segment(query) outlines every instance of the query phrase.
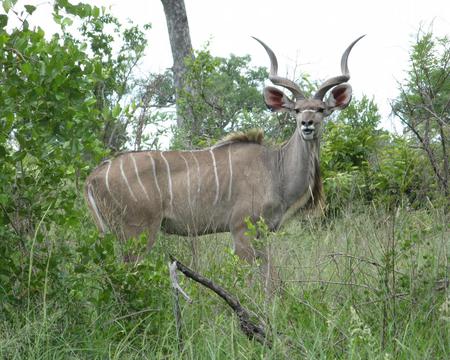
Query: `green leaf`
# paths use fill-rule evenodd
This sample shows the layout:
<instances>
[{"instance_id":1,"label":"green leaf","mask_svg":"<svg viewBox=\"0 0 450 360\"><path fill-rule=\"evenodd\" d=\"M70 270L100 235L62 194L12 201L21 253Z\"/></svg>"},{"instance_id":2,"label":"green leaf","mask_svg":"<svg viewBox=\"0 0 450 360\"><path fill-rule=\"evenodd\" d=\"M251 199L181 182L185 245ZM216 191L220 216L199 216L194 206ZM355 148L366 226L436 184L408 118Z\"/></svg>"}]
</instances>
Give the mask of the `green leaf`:
<instances>
[{"instance_id":1,"label":"green leaf","mask_svg":"<svg viewBox=\"0 0 450 360\"><path fill-rule=\"evenodd\" d=\"M117 103L113 109L112 112L112 116L115 118L119 116L121 111L121 109L120 104Z\"/></svg>"},{"instance_id":2,"label":"green leaf","mask_svg":"<svg viewBox=\"0 0 450 360\"><path fill-rule=\"evenodd\" d=\"M24 6L27 12L28 12L31 16L36 9L36 6L30 5L26 5Z\"/></svg>"},{"instance_id":3,"label":"green leaf","mask_svg":"<svg viewBox=\"0 0 450 360\"><path fill-rule=\"evenodd\" d=\"M91 13L94 18L98 18L100 14L100 8L95 6L92 9L92 13Z\"/></svg>"},{"instance_id":4,"label":"green leaf","mask_svg":"<svg viewBox=\"0 0 450 360\"><path fill-rule=\"evenodd\" d=\"M11 0L3 0L3 8L6 13L8 13L11 8L13 5L13 1Z\"/></svg>"},{"instance_id":5,"label":"green leaf","mask_svg":"<svg viewBox=\"0 0 450 360\"><path fill-rule=\"evenodd\" d=\"M27 75L31 74L32 70L32 65L31 67L30 63L25 63L21 65L21 69L24 74Z\"/></svg>"},{"instance_id":6,"label":"green leaf","mask_svg":"<svg viewBox=\"0 0 450 360\"><path fill-rule=\"evenodd\" d=\"M0 14L0 28L2 28L6 27L6 26L8 22L8 16L4 14Z\"/></svg>"},{"instance_id":7,"label":"green leaf","mask_svg":"<svg viewBox=\"0 0 450 360\"><path fill-rule=\"evenodd\" d=\"M64 28L64 26L69 26L73 24L73 20L67 17L65 19L64 17L61 23L61 24Z\"/></svg>"},{"instance_id":8,"label":"green leaf","mask_svg":"<svg viewBox=\"0 0 450 360\"><path fill-rule=\"evenodd\" d=\"M7 152L4 146L2 145L0 145L0 158L6 157L5 156Z\"/></svg>"}]
</instances>

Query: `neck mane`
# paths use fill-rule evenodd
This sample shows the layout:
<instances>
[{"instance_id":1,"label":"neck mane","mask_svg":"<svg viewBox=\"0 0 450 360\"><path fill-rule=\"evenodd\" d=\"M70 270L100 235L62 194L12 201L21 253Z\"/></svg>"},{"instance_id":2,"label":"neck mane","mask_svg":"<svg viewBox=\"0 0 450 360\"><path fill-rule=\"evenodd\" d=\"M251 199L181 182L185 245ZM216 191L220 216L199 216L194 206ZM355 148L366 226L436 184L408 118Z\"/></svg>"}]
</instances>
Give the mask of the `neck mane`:
<instances>
[{"instance_id":1,"label":"neck mane","mask_svg":"<svg viewBox=\"0 0 450 360\"><path fill-rule=\"evenodd\" d=\"M264 133L262 129L251 129L245 132L235 132L228 135L222 139L213 146L216 147L231 143L241 142L244 143L251 143L262 144L264 137Z\"/></svg>"}]
</instances>

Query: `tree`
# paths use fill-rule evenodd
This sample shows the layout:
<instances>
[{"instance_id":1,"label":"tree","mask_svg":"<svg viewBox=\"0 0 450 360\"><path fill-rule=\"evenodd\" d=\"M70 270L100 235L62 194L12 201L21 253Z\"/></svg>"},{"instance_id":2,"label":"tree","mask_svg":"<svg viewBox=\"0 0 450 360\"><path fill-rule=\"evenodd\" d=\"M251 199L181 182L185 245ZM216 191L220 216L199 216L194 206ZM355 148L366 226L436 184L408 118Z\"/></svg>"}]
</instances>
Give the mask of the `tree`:
<instances>
[{"instance_id":1,"label":"tree","mask_svg":"<svg viewBox=\"0 0 450 360\"><path fill-rule=\"evenodd\" d=\"M189 27L184 0L161 0L163 5L167 24L173 59L173 67L172 67L177 104L181 91L190 91L185 85L185 75L187 70L185 62L186 59L193 56ZM188 108L182 113L177 105L177 126L182 128L185 117L190 117L190 112Z\"/></svg>"},{"instance_id":2,"label":"tree","mask_svg":"<svg viewBox=\"0 0 450 360\"><path fill-rule=\"evenodd\" d=\"M332 211L343 208L354 199L372 200L375 196L373 181L375 173L374 168L379 167L376 161L378 153L386 140L386 132L378 129L380 118L376 104L365 96L361 100L353 99L349 106L334 118L327 122L322 139L321 154L321 167L328 203Z\"/></svg>"},{"instance_id":3,"label":"tree","mask_svg":"<svg viewBox=\"0 0 450 360\"><path fill-rule=\"evenodd\" d=\"M31 270L30 259L41 250L52 252L52 246L45 235L62 230L66 233L81 226L85 209L80 203L83 180L89 171L113 150L122 148L128 139L127 129L140 105L133 106L134 85L132 71L146 44L141 30L133 26L122 28L115 19L96 7L81 3L74 5L65 0L56 1L52 17L62 30L48 37L40 27L31 28L27 20L32 17L36 7L27 4L22 11L14 7L15 1L11 0L1 3L5 14L0 14L0 250L2 282L0 293L15 294L15 286L26 273L24 269L28 265ZM104 27L113 28L115 36L120 35L123 54L117 54L111 47L111 33L105 31ZM12 18L18 18L20 25L11 29L6 27ZM33 269L36 262L47 258L38 255L34 260ZM81 24L81 30L73 29L72 23ZM36 281L36 288L42 288L42 282ZM45 270L48 264L40 262L40 266Z\"/></svg>"},{"instance_id":4,"label":"tree","mask_svg":"<svg viewBox=\"0 0 450 360\"><path fill-rule=\"evenodd\" d=\"M101 138L105 146L113 152L122 151L128 141L128 129L135 119L135 114L140 111L140 98L134 94L139 82L134 75L134 69L144 55L147 43L144 31L150 28L148 24L141 28L132 24L125 27L113 16L95 7L82 3L73 6L68 0L56 0L54 7L54 18L61 26L64 38L69 39L79 46L89 48L91 58L97 62L103 77L93 84L98 108L104 124ZM79 18L82 22L78 29L72 26L73 18ZM114 50L114 44L120 43L120 49Z\"/></svg>"},{"instance_id":5,"label":"tree","mask_svg":"<svg viewBox=\"0 0 450 360\"><path fill-rule=\"evenodd\" d=\"M267 76L267 69L260 67L250 67L250 56L239 57L232 55L228 58L213 57L208 49L195 52L195 56L186 60L187 71L185 78L186 87L191 91L184 90L180 92L178 103L180 110L184 113L188 110L192 116L184 118L185 124L175 133L174 145L178 144L199 147L210 145L231 131L242 130L263 125L263 129L270 129L272 124L269 114L264 112L265 106L262 95L262 89Z\"/></svg>"},{"instance_id":6,"label":"tree","mask_svg":"<svg viewBox=\"0 0 450 360\"><path fill-rule=\"evenodd\" d=\"M449 193L449 150L450 128L450 39L446 37L440 38L436 37L430 32L419 31L416 42L411 50L410 59L411 67L407 74L407 78L400 87L400 95L392 104L393 112L405 126L405 133L414 139L419 148L423 150L426 155L431 166L434 177L439 189L448 200Z\"/></svg>"}]
</instances>

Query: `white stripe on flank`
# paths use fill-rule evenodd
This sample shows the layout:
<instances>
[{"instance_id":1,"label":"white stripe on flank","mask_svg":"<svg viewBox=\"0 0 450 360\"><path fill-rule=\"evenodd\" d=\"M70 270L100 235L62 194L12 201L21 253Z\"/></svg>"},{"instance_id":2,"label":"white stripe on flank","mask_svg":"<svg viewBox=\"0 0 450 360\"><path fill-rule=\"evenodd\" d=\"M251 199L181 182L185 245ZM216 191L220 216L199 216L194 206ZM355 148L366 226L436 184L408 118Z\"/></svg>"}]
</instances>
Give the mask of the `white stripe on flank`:
<instances>
[{"instance_id":1,"label":"white stripe on flank","mask_svg":"<svg viewBox=\"0 0 450 360\"><path fill-rule=\"evenodd\" d=\"M228 151L229 169L229 181L228 198L228 202L231 198L232 188L232 182L233 172L231 156L231 143L228 147Z\"/></svg>"},{"instance_id":2,"label":"white stripe on flank","mask_svg":"<svg viewBox=\"0 0 450 360\"><path fill-rule=\"evenodd\" d=\"M199 162L195 156L193 151L190 151L190 152L196 163L197 169L198 182L197 183L197 192L199 195L201 188L201 180L200 167Z\"/></svg>"},{"instance_id":3,"label":"white stripe on flank","mask_svg":"<svg viewBox=\"0 0 450 360\"><path fill-rule=\"evenodd\" d=\"M97 218L99 224L101 228L102 233L105 233L106 231L106 227L100 215L99 211L92 193L92 186L90 183L88 186L88 199L92 207Z\"/></svg>"},{"instance_id":4,"label":"white stripe on flank","mask_svg":"<svg viewBox=\"0 0 450 360\"><path fill-rule=\"evenodd\" d=\"M180 155L184 161L186 165L187 173L187 183L188 201L189 207L191 207L191 189L190 180L190 169L186 158L180 152Z\"/></svg>"},{"instance_id":5,"label":"white stripe on flank","mask_svg":"<svg viewBox=\"0 0 450 360\"><path fill-rule=\"evenodd\" d=\"M105 179L106 187L108 191L108 192L113 198L111 191L110 192L109 179L109 173L111 166L111 162L112 161L108 160L107 159L108 165L106 172Z\"/></svg>"},{"instance_id":6,"label":"white stripe on flank","mask_svg":"<svg viewBox=\"0 0 450 360\"><path fill-rule=\"evenodd\" d=\"M215 157L212 149L209 149L209 151L211 155L213 163L214 172L215 176L216 188L216 194L215 199L213 204L216 205L218 201L219 197L219 186L220 186L219 182L217 169Z\"/></svg>"},{"instance_id":7,"label":"white stripe on flank","mask_svg":"<svg viewBox=\"0 0 450 360\"><path fill-rule=\"evenodd\" d=\"M130 155L132 159L134 166L135 171L137 178L138 181L143 191L144 192L147 199L150 200L150 199L146 190L143 184L139 175L139 171L138 170L136 161L132 153Z\"/></svg>"},{"instance_id":8,"label":"white stripe on flank","mask_svg":"<svg viewBox=\"0 0 450 360\"><path fill-rule=\"evenodd\" d=\"M110 189L109 178L109 172L112 164L111 160L107 160L108 164L108 165L105 176L105 182L107 190L109 194L113 200L116 204L119 204L119 202L112 193Z\"/></svg>"},{"instance_id":9,"label":"white stripe on flank","mask_svg":"<svg viewBox=\"0 0 450 360\"><path fill-rule=\"evenodd\" d=\"M160 187L158 181L156 171L156 167L154 159L152 158L150 154L147 154L151 161L152 165L152 170L155 182L156 187L160 198L161 204L162 207L162 196Z\"/></svg>"},{"instance_id":10,"label":"white stripe on flank","mask_svg":"<svg viewBox=\"0 0 450 360\"><path fill-rule=\"evenodd\" d=\"M168 185L170 200L170 207L172 213L173 211L173 198L172 185L172 181L169 163L168 162L166 158L164 156L162 151L160 154L166 165L168 176Z\"/></svg>"},{"instance_id":11,"label":"white stripe on flank","mask_svg":"<svg viewBox=\"0 0 450 360\"><path fill-rule=\"evenodd\" d=\"M123 178L130 193L134 201L137 202L137 199L134 194L130 186L127 178L124 172L123 167L123 159L121 156L120 161L120 169L122 177Z\"/></svg>"}]
</instances>

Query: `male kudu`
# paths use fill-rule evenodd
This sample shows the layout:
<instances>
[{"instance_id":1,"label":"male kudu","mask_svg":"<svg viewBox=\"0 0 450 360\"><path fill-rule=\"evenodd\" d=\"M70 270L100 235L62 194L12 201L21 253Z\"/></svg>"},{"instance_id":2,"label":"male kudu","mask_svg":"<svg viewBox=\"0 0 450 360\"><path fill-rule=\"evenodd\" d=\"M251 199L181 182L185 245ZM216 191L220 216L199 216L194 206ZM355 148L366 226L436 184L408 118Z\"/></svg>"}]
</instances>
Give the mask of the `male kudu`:
<instances>
[{"instance_id":1,"label":"male kudu","mask_svg":"<svg viewBox=\"0 0 450 360\"><path fill-rule=\"evenodd\" d=\"M350 78L347 62L350 51L360 37L345 50L341 60L342 75L329 79L323 83L312 98L307 99L297 84L290 80L277 75L277 60L271 49L261 41L256 39L266 50L270 58L271 65L269 78L273 84L287 88L293 95L291 99L278 89L270 86L264 89L264 98L267 105L272 111L285 111L295 115L298 126L287 143L279 148L271 148L261 144L262 134L258 132L255 137L247 134L232 135L210 148L192 151L152 151L126 152L102 163L88 177L85 187L85 197L98 227L102 232L113 231L125 240L146 232L151 247L160 228L169 233L184 235L195 235L231 231L236 254L247 261L253 261L259 254L253 249L250 238L246 235L247 227L245 221L247 217L255 221L262 217L272 231L278 229L284 220L309 201L316 206L323 206L323 191L319 168L319 142L320 128L324 118L335 110L345 108L351 100L351 86L346 83Z\"/></svg>"}]
</instances>

